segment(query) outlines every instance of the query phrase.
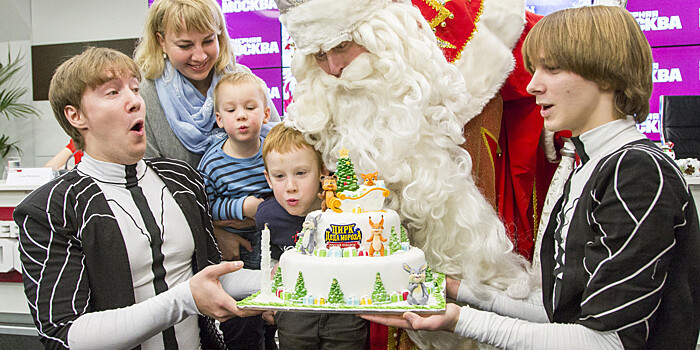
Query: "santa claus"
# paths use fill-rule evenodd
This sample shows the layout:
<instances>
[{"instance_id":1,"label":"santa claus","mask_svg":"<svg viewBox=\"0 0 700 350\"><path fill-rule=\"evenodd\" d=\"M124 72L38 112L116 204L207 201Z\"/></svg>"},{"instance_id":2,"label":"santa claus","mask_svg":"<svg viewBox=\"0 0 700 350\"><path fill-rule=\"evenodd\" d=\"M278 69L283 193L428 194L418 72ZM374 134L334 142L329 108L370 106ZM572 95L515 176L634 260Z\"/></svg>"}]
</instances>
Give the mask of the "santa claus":
<instances>
[{"instance_id":1,"label":"santa claus","mask_svg":"<svg viewBox=\"0 0 700 350\"><path fill-rule=\"evenodd\" d=\"M413 5L384 0L279 0L278 5L282 20L295 42L296 50L292 63L292 72L297 79L294 102L289 105L287 123L303 132L310 143L322 153L326 166L333 169L340 148L348 149L358 172L378 171L392 192L388 205L399 213L413 244L423 249L433 269L465 281L477 293L487 285L500 289L514 297L526 297L532 284L525 259L513 251L513 246L496 212L474 183L471 157L460 145L465 144L464 125L480 112L501 86L489 80L505 80L513 66L511 50L524 26L524 7L521 1L514 9L511 1L490 1L484 3L480 13L479 32L499 29L489 27L488 11L512 14L514 28L505 39L496 34L485 37L497 40L502 56L485 57L484 70L493 74L478 74L468 90L462 72L444 57L431 26ZM477 86L488 83L489 87L483 91ZM491 66L501 67L495 73ZM477 72L479 64L471 64Z\"/></svg>"}]
</instances>

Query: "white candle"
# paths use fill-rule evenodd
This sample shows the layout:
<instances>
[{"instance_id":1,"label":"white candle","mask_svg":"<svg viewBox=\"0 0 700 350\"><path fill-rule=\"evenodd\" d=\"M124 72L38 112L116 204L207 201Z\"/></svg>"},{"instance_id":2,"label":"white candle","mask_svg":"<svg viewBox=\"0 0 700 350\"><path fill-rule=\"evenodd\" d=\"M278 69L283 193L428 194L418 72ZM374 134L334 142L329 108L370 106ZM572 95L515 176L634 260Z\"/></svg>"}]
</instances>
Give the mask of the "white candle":
<instances>
[{"instance_id":1,"label":"white candle","mask_svg":"<svg viewBox=\"0 0 700 350\"><path fill-rule=\"evenodd\" d=\"M270 232L266 223L264 229L260 232L262 233L261 244L261 269L262 273L261 280L261 296L272 296L271 287L271 280L270 276L271 272L271 260L270 237Z\"/></svg>"}]
</instances>

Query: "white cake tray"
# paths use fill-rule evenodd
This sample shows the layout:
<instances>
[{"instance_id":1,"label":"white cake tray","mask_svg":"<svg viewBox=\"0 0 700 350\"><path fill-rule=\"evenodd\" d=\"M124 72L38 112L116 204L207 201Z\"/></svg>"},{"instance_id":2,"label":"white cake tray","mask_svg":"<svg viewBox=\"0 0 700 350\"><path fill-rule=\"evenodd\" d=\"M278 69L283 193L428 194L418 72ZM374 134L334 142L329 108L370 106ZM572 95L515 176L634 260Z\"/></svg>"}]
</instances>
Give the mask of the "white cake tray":
<instances>
[{"instance_id":1,"label":"white cake tray","mask_svg":"<svg viewBox=\"0 0 700 350\"><path fill-rule=\"evenodd\" d=\"M273 295L269 298L277 300L270 302L261 302L259 292L249 297L238 303L238 308L247 310L308 312L317 313L333 313L356 314L402 314L405 312L412 312L420 314L443 314L445 311L445 302L439 303L431 294L428 305L410 305L405 301L388 305L377 304L356 306L325 304L323 305L302 305L285 301Z\"/></svg>"},{"instance_id":2,"label":"white cake tray","mask_svg":"<svg viewBox=\"0 0 700 350\"><path fill-rule=\"evenodd\" d=\"M411 305L406 301L397 302L389 304L381 304L363 305L355 306L334 304L314 305L304 305L283 300L275 295L271 293L267 295L261 296L259 291L245 299L237 303L238 308L247 310L308 312L317 313L371 314L402 314L405 312L413 312L419 314L444 314L446 306L444 291L445 291L445 283L444 278L439 292L434 292L429 295L429 299L427 305Z\"/></svg>"}]
</instances>

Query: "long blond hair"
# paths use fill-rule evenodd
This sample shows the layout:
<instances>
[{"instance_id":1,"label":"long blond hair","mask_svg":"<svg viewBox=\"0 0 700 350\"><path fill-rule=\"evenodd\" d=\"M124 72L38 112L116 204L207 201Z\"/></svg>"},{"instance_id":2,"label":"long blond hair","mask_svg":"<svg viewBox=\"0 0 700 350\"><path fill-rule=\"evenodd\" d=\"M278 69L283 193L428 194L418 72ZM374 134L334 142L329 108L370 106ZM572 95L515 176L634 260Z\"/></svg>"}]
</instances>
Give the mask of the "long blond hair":
<instances>
[{"instance_id":1,"label":"long blond hair","mask_svg":"<svg viewBox=\"0 0 700 350\"><path fill-rule=\"evenodd\" d=\"M154 79L162 75L164 70L164 53L157 39L157 33L164 37L167 30L170 30L177 34L184 33L188 31L207 32L214 32L218 35L219 53L214 68L219 75L232 69L235 64L235 59L221 8L214 0L156 0L148 11L144 32L135 51L134 58L147 79Z\"/></svg>"}]
</instances>

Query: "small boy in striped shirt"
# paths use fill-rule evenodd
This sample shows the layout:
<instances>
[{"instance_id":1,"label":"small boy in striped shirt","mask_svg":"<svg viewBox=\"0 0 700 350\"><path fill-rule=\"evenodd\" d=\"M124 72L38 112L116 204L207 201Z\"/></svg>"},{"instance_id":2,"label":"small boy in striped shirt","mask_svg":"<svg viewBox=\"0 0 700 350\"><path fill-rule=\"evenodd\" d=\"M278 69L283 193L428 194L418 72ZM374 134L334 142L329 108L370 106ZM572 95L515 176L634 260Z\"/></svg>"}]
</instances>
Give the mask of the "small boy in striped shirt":
<instances>
[{"instance_id":1,"label":"small boy in striped shirt","mask_svg":"<svg viewBox=\"0 0 700 350\"><path fill-rule=\"evenodd\" d=\"M221 77L214 90L213 97L217 124L226 131L227 137L214 143L205 153L197 168L204 178L205 188L210 203L213 220L236 220L250 225L237 225L242 227L224 227L232 235L236 235L233 240L239 243L238 252L222 251L222 255L241 259L247 269L260 269L261 237L255 226L254 218L259 204L273 193L265 180L262 152L261 126L269 121L270 111L265 93L266 85L260 78L249 72L238 71L229 73ZM238 319L223 323L221 327L227 344L233 343L239 348L258 347L262 340L263 332L262 319L257 316L245 319Z\"/></svg>"}]
</instances>

